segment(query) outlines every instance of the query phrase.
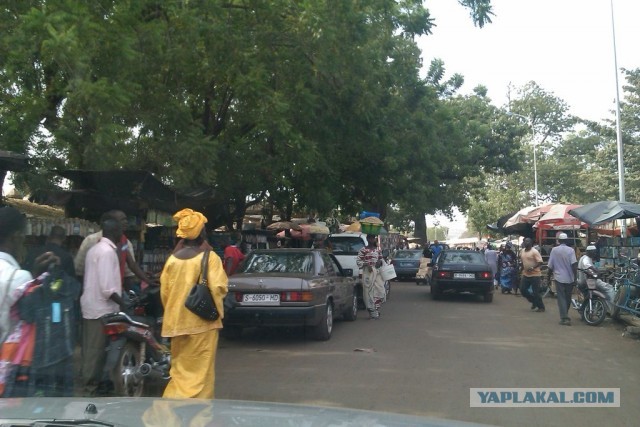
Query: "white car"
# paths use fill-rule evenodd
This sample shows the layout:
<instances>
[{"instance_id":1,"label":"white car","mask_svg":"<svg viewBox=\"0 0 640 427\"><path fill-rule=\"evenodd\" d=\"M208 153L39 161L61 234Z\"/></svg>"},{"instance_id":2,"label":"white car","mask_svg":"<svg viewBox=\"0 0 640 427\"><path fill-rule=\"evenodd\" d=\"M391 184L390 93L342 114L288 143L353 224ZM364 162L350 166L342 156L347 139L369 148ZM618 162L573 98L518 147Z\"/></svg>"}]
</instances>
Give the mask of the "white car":
<instances>
[{"instance_id":1,"label":"white car","mask_svg":"<svg viewBox=\"0 0 640 427\"><path fill-rule=\"evenodd\" d=\"M338 260L343 269L351 269L353 272L353 276L356 281L356 289L359 301L362 301L362 270L358 268L356 261L358 253L362 247L367 246L366 234L358 232L345 232L347 233L334 234L330 235L328 239L332 247L332 253Z\"/></svg>"}]
</instances>

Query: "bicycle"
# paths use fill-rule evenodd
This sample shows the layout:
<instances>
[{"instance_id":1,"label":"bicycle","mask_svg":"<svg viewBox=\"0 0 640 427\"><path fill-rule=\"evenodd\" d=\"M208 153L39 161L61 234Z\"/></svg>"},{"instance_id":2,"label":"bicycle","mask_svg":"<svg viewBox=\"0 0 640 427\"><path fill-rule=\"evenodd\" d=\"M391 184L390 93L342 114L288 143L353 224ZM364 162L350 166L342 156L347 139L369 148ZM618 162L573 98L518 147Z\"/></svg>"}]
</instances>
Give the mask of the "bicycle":
<instances>
[{"instance_id":1,"label":"bicycle","mask_svg":"<svg viewBox=\"0 0 640 427\"><path fill-rule=\"evenodd\" d=\"M635 277L635 282L627 278L622 285L618 287L614 301L614 307L612 315L613 319L619 319L622 311L626 312L635 316L640 317L640 284Z\"/></svg>"},{"instance_id":2,"label":"bicycle","mask_svg":"<svg viewBox=\"0 0 640 427\"><path fill-rule=\"evenodd\" d=\"M614 287L615 296L614 301L614 305L612 313L612 318L619 319L621 310L627 312L636 316L640 316L640 269L637 263L630 261L628 257L621 255L620 258L627 260L626 264L621 263L617 265L615 270L609 278L608 283Z\"/></svg>"}]
</instances>

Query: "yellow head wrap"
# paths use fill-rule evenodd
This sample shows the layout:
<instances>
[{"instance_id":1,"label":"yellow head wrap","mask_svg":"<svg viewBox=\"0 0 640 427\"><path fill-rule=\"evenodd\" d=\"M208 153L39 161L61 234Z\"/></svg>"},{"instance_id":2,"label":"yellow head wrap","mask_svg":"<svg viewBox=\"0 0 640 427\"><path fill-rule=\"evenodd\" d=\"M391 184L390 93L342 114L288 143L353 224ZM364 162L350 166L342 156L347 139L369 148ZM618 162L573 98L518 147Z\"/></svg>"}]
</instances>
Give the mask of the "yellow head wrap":
<instances>
[{"instance_id":1,"label":"yellow head wrap","mask_svg":"<svg viewBox=\"0 0 640 427\"><path fill-rule=\"evenodd\" d=\"M190 209L184 209L174 214L173 218L178 224L178 229L176 233L177 237L192 240L196 239L200 235L205 223L207 223L207 218L203 215Z\"/></svg>"}]
</instances>

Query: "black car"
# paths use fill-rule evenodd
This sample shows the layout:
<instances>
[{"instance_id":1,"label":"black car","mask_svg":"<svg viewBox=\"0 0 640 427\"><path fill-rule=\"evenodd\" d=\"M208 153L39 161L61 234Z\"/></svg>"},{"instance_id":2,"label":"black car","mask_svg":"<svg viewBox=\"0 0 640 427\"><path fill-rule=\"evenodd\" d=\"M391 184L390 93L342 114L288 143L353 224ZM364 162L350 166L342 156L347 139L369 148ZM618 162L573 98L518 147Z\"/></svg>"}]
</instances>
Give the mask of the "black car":
<instances>
[{"instance_id":1,"label":"black car","mask_svg":"<svg viewBox=\"0 0 640 427\"><path fill-rule=\"evenodd\" d=\"M490 267L486 261L482 253L474 251L460 250L444 250L440 255L435 263L431 264L432 268L430 284L432 299L438 299L443 293L448 292L458 293L467 292L482 295L485 302L491 302L493 299L493 278Z\"/></svg>"}]
</instances>

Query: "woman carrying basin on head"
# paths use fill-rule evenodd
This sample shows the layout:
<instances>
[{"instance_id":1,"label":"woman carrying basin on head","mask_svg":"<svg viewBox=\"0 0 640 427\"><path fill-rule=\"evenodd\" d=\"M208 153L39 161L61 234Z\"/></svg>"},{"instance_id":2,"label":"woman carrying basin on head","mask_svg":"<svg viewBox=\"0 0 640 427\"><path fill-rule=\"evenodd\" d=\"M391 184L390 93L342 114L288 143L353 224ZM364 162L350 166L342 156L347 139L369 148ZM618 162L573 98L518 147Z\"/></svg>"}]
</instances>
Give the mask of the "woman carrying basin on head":
<instances>
[{"instance_id":1,"label":"woman carrying basin on head","mask_svg":"<svg viewBox=\"0 0 640 427\"><path fill-rule=\"evenodd\" d=\"M219 331L222 327L223 311L223 299L227 292L227 277L220 258L212 251L206 251L203 242L206 235L204 225L208 220L200 213L187 208L173 215L178 224L177 237L183 238L183 246L172 254L166 262L160 279L161 285L161 297L165 309L161 336L171 338L171 379L164 392L163 397L167 398L214 398L215 362ZM208 286L220 316L214 321L203 319L186 308L185 302L193 286L200 281L203 257L208 252L207 274Z\"/></svg>"},{"instance_id":2,"label":"woman carrying basin on head","mask_svg":"<svg viewBox=\"0 0 640 427\"><path fill-rule=\"evenodd\" d=\"M371 319L378 319L380 315L380 307L384 299L386 294L384 286L384 281L379 272L378 269L382 264L383 257L380 251L377 247L376 236L368 234L367 239L368 245L359 250L356 262L358 267L363 269L363 299Z\"/></svg>"}]
</instances>

